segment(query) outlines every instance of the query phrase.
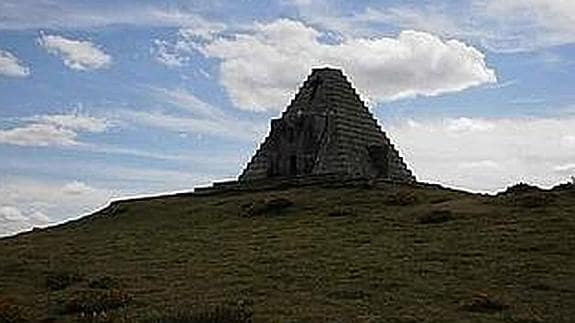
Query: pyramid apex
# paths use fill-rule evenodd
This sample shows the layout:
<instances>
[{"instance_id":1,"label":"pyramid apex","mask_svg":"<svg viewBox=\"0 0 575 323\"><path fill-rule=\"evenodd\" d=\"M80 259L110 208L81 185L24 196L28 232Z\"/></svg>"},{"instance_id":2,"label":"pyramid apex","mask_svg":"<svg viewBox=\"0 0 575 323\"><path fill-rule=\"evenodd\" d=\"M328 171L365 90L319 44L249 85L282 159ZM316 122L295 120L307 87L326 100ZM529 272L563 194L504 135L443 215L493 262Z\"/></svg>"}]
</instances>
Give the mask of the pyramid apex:
<instances>
[{"instance_id":1,"label":"pyramid apex","mask_svg":"<svg viewBox=\"0 0 575 323\"><path fill-rule=\"evenodd\" d=\"M312 68L312 72L311 75L320 74L331 73L336 73L342 75L343 75L342 69L326 66L324 67L316 67Z\"/></svg>"}]
</instances>

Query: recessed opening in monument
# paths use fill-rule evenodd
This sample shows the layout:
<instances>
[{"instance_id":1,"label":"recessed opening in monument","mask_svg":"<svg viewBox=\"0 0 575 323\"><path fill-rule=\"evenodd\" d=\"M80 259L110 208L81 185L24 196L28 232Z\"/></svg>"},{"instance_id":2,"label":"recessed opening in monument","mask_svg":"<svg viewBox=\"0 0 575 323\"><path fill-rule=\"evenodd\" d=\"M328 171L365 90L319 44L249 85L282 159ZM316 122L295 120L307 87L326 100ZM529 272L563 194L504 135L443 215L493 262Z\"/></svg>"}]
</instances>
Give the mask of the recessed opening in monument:
<instances>
[{"instance_id":1,"label":"recessed opening in monument","mask_svg":"<svg viewBox=\"0 0 575 323\"><path fill-rule=\"evenodd\" d=\"M290 175L297 175L297 156L293 155L291 155L289 161L289 169Z\"/></svg>"}]
</instances>

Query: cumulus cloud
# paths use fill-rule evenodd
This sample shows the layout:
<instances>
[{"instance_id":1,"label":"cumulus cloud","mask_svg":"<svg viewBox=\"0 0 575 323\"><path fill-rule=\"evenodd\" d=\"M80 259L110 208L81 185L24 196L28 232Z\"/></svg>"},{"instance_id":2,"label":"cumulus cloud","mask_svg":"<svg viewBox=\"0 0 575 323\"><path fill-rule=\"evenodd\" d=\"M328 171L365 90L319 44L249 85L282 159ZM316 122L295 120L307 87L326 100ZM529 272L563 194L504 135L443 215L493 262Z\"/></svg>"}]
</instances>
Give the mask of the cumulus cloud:
<instances>
[{"instance_id":1,"label":"cumulus cloud","mask_svg":"<svg viewBox=\"0 0 575 323\"><path fill-rule=\"evenodd\" d=\"M28 213L24 213L18 208L11 206L0 206L0 237L6 235L17 232L31 229L34 227L41 227L49 224L50 220L46 215L38 211Z\"/></svg>"},{"instance_id":2,"label":"cumulus cloud","mask_svg":"<svg viewBox=\"0 0 575 323\"><path fill-rule=\"evenodd\" d=\"M75 115L44 115L25 119L32 123L9 129L0 129L0 144L2 143L23 146L76 146L83 145L77 139L79 132L102 132L109 127L109 122L105 119L87 116Z\"/></svg>"},{"instance_id":3,"label":"cumulus cloud","mask_svg":"<svg viewBox=\"0 0 575 323\"><path fill-rule=\"evenodd\" d=\"M12 234L22 231L53 224L91 212L98 207L102 206L109 201L113 194L111 191L92 187L80 181L68 182L61 182L43 181L26 178L2 177L0 181L0 236Z\"/></svg>"},{"instance_id":4,"label":"cumulus cloud","mask_svg":"<svg viewBox=\"0 0 575 323\"><path fill-rule=\"evenodd\" d=\"M0 75L11 77L15 77L20 78L28 76L30 72L29 68L23 65L18 58L11 53L7 51L0 49Z\"/></svg>"},{"instance_id":5,"label":"cumulus cloud","mask_svg":"<svg viewBox=\"0 0 575 323\"><path fill-rule=\"evenodd\" d=\"M205 56L220 59L220 80L236 106L243 109L260 111L267 110L279 110L285 106L301 81L310 71L311 67L326 65L343 68L367 99L381 101L417 96L431 96L458 91L483 84L496 82L495 72L486 66L483 54L474 48L456 40L443 40L428 33L412 31L403 31L395 38L388 37L347 39L337 43L327 43L320 40L325 34L300 22L285 19L281 19L268 24L257 24L251 32L237 34L232 38L219 38L195 45Z\"/></svg>"},{"instance_id":6,"label":"cumulus cloud","mask_svg":"<svg viewBox=\"0 0 575 323\"><path fill-rule=\"evenodd\" d=\"M104 52L93 43L89 41L77 40L70 39L55 35L47 35L43 34L38 40L38 43L50 53L55 55L62 59L67 67L76 70L90 70L106 68L111 65L112 59L109 55Z\"/></svg>"},{"instance_id":7,"label":"cumulus cloud","mask_svg":"<svg viewBox=\"0 0 575 323\"><path fill-rule=\"evenodd\" d=\"M523 181L549 187L566 180L571 175L575 175L575 149L566 143L564 139L575 135L575 118L504 118L488 119L467 117L425 120L404 120L391 123L385 128L420 180L442 183L447 185L479 191L494 191L502 189L508 185Z\"/></svg>"}]
</instances>

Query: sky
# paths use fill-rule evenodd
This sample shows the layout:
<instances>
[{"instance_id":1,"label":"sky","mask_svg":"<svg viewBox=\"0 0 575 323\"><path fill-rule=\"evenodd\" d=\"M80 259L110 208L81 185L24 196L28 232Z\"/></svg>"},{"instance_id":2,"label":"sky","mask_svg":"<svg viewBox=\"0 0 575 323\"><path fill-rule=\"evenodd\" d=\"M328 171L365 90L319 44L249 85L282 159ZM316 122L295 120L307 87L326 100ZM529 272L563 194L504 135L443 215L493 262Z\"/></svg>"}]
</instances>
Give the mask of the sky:
<instances>
[{"instance_id":1,"label":"sky","mask_svg":"<svg viewBox=\"0 0 575 323\"><path fill-rule=\"evenodd\" d=\"M231 0L165 1L1 0L0 5L0 236L75 219L106 205L111 199L184 191L219 180L233 179L238 175L268 131L270 119L279 116L313 67L328 66L342 68L419 180L477 192L495 192L520 181L547 187L569 180L575 173L575 1L569 0L382 0L378 1L278 0L245 1Z\"/></svg>"}]
</instances>

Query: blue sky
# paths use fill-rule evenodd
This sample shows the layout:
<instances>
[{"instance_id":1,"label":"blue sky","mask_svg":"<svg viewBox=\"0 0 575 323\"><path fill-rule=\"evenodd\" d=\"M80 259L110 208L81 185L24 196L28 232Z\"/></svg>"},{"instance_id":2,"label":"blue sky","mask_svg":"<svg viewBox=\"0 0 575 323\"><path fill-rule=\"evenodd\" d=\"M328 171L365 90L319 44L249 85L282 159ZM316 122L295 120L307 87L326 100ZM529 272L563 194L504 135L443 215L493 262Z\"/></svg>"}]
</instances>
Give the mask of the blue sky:
<instances>
[{"instance_id":1,"label":"blue sky","mask_svg":"<svg viewBox=\"0 0 575 323\"><path fill-rule=\"evenodd\" d=\"M195 186L237 176L267 132L269 121L283 110L313 66L342 67L420 180L476 191L494 192L520 180L548 187L575 175L575 64L575 2L560 0L374 1L281 0L265 1L132 1L3 0L0 4L0 236L73 218L105 205L111 198L187 190Z\"/></svg>"}]
</instances>

